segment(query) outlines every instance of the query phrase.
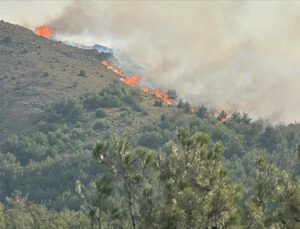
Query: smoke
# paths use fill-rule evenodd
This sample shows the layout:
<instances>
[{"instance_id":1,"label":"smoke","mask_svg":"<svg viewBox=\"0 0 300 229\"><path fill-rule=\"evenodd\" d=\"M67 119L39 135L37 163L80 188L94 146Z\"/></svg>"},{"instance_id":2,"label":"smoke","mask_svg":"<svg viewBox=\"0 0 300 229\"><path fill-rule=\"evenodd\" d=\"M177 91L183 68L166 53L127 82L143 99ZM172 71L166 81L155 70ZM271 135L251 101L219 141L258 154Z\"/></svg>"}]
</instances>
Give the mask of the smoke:
<instances>
[{"instance_id":1,"label":"smoke","mask_svg":"<svg viewBox=\"0 0 300 229\"><path fill-rule=\"evenodd\" d=\"M28 28L33 28L41 25L48 22L50 19L55 17L63 11L65 7L73 2L72 0L66 0L62 1L57 0L45 1L47 0L42 1L32 0L11 0L7 1L3 0L0 3L0 19L12 23L19 24Z\"/></svg>"},{"instance_id":2,"label":"smoke","mask_svg":"<svg viewBox=\"0 0 300 229\"><path fill-rule=\"evenodd\" d=\"M274 122L287 122L300 121L300 107L298 103L300 96L300 71L299 67L300 53L300 23L300 2L261 1L228 1L224 2L218 1L209 2L201 1L168 1L164 2L136 1L125 2L121 1L101 2L93 1L75 1L64 9L62 13L50 21L50 26L57 34L79 36L83 39L102 41L113 47L119 56L126 56L138 63L148 67L143 77L152 79L166 89L175 89L181 97L196 105L204 104L209 107L223 108L229 111L236 110L250 113L255 117L268 118Z\"/></svg>"}]
</instances>

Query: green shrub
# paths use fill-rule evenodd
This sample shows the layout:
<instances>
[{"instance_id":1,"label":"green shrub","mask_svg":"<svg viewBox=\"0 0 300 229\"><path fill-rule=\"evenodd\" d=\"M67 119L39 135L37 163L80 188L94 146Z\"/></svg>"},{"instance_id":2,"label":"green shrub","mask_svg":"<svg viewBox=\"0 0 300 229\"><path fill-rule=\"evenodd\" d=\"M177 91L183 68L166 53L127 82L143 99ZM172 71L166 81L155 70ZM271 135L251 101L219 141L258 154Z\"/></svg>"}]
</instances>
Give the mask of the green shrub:
<instances>
[{"instance_id":1,"label":"green shrub","mask_svg":"<svg viewBox=\"0 0 300 229\"><path fill-rule=\"evenodd\" d=\"M184 108L184 101L183 103L182 99L180 99L177 105L178 108Z\"/></svg>"},{"instance_id":2,"label":"green shrub","mask_svg":"<svg viewBox=\"0 0 300 229\"><path fill-rule=\"evenodd\" d=\"M199 118L207 118L208 116L208 111L206 107L204 106L200 106L196 112L196 113Z\"/></svg>"},{"instance_id":3,"label":"green shrub","mask_svg":"<svg viewBox=\"0 0 300 229\"><path fill-rule=\"evenodd\" d=\"M8 44L12 43L12 39L11 36L7 35L9 36L5 36L2 41L4 44Z\"/></svg>"},{"instance_id":4,"label":"green shrub","mask_svg":"<svg viewBox=\"0 0 300 229\"><path fill-rule=\"evenodd\" d=\"M126 106L122 106L120 109L120 111L129 112L131 110Z\"/></svg>"},{"instance_id":5,"label":"green shrub","mask_svg":"<svg viewBox=\"0 0 300 229\"><path fill-rule=\"evenodd\" d=\"M176 91L177 90L168 90L167 95L168 97L174 100L178 97L178 95Z\"/></svg>"},{"instance_id":6,"label":"green shrub","mask_svg":"<svg viewBox=\"0 0 300 229\"><path fill-rule=\"evenodd\" d=\"M39 121L43 121L47 123L47 124L58 123L66 122L69 123L75 123L80 120L83 112L83 108L81 104L75 99L71 98L64 98L63 100L57 103L51 108L45 112L43 114Z\"/></svg>"},{"instance_id":7,"label":"green shrub","mask_svg":"<svg viewBox=\"0 0 300 229\"><path fill-rule=\"evenodd\" d=\"M59 128L60 125L59 124L47 123L44 121L39 121L37 124L37 126L38 130L44 133L45 133L56 130L58 128Z\"/></svg>"},{"instance_id":8,"label":"green shrub","mask_svg":"<svg viewBox=\"0 0 300 229\"><path fill-rule=\"evenodd\" d=\"M140 92L138 90L126 87L124 85L120 85L120 83L114 83L105 88L99 93L90 93L85 95L81 98L83 102L84 106L87 110L93 110L102 107L121 107L122 105L126 105L131 107L135 107L139 106L142 99ZM140 110L139 108L136 109Z\"/></svg>"},{"instance_id":9,"label":"green shrub","mask_svg":"<svg viewBox=\"0 0 300 229\"><path fill-rule=\"evenodd\" d=\"M46 154L47 150L48 141L46 137L43 133L42 133L37 132L34 136L30 137L23 135L19 135L21 136L14 135L10 136L6 142L2 145L1 150L6 153L10 153L14 154L19 161L23 164L25 164L32 160L38 161L43 159Z\"/></svg>"},{"instance_id":10,"label":"green shrub","mask_svg":"<svg viewBox=\"0 0 300 229\"><path fill-rule=\"evenodd\" d=\"M106 111L100 108L96 110L95 115L97 118L103 118L107 116L107 115Z\"/></svg>"},{"instance_id":11,"label":"green shrub","mask_svg":"<svg viewBox=\"0 0 300 229\"><path fill-rule=\"evenodd\" d=\"M190 113L191 111L191 106L189 102L185 102L184 105L184 112L186 113Z\"/></svg>"},{"instance_id":12,"label":"green shrub","mask_svg":"<svg viewBox=\"0 0 300 229\"><path fill-rule=\"evenodd\" d=\"M131 108L135 111L139 112L143 112L144 110L141 105L138 104L134 106Z\"/></svg>"},{"instance_id":13,"label":"green shrub","mask_svg":"<svg viewBox=\"0 0 300 229\"><path fill-rule=\"evenodd\" d=\"M84 108L88 110L93 110L98 108L101 107L101 98L98 94L94 93L90 93L86 94L81 98L83 102Z\"/></svg>"},{"instance_id":14,"label":"green shrub","mask_svg":"<svg viewBox=\"0 0 300 229\"><path fill-rule=\"evenodd\" d=\"M156 131L152 132L147 132L142 134L139 138L138 143L139 145L153 149L157 149L162 146L165 142L165 140L163 136L158 132L154 132Z\"/></svg>"},{"instance_id":15,"label":"green shrub","mask_svg":"<svg viewBox=\"0 0 300 229\"><path fill-rule=\"evenodd\" d=\"M76 100L72 98L66 98L61 101L61 102L56 104L54 107L54 108L58 115L67 121L71 122L75 122L79 120L80 120L83 110L83 108L81 104Z\"/></svg>"},{"instance_id":16,"label":"green shrub","mask_svg":"<svg viewBox=\"0 0 300 229\"><path fill-rule=\"evenodd\" d=\"M84 77L87 75L85 70L81 69L79 73L79 76Z\"/></svg>"},{"instance_id":17,"label":"green shrub","mask_svg":"<svg viewBox=\"0 0 300 229\"><path fill-rule=\"evenodd\" d=\"M164 103L160 100L156 100L154 104L154 106L161 107L163 104Z\"/></svg>"},{"instance_id":18,"label":"green shrub","mask_svg":"<svg viewBox=\"0 0 300 229\"><path fill-rule=\"evenodd\" d=\"M108 128L109 127L105 122L99 121L95 123L93 127L94 130L104 130Z\"/></svg>"},{"instance_id":19,"label":"green shrub","mask_svg":"<svg viewBox=\"0 0 300 229\"><path fill-rule=\"evenodd\" d=\"M142 113L143 117L144 116L150 115L149 114L147 110L143 110Z\"/></svg>"}]
</instances>

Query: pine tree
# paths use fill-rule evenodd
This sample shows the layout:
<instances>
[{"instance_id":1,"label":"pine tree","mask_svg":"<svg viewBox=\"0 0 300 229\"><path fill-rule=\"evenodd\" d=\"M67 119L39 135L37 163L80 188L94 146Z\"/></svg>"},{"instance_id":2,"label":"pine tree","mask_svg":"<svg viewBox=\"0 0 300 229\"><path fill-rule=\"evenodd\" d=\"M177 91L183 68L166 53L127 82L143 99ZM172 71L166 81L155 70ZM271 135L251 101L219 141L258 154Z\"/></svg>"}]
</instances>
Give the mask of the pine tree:
<instances>
[{"instance_id":1,"label":"pine tree","mask_svg":"<svg viewBox=\"0 0 300 229\"><path fill-rule=\"evenodd\" d=\"M133 229L137 228L140 224L149 224L153 225L155 223L151 217L153 214L152 209L153 205L152 196L151 172L154 157L153 153L147 150L139 149L132 151L129 148L129 141L124 137L123 139L117 139L111 143L98 143L93 152L95 158L108 169L106 172L97 183L98 195L113 196L120 200L125 200L127 207L127 219L131 222L131 226ZM147 214L141 211L147 209ZM110 189L114 186L114 190Z\"/></svg>"},{"instance_id":2,"label":"pine tree","mask_svg":"<svg viewBox=\"0 0 300 229\"><path fill-rule=\"evenodd\" d=\"M167 228L209 228L213 227L220 228L227 228L231 225L237 223L239 217L236 205L238 195L229 178L222 161L222 148L220 144L216 144L211 149L208 135L199 133L193 135L186 130L180 129L178 132L178 144L170 142L167 146L167 152L165 157L161 158L160 166L161 174L160 178L165 188L166 204L165 213L162 217L162 227Z\"/></svg>"},{"instance_id":3,"label":"pine tree","mask_svg":"<svg viewBox=\"0 0 300 229\"><path fill-rule=\"evenodd\" d=\"M255 189L254 190L255 194L251 196L247 202L248 218L247 222L248 222L247 228L289 228L293 229L300 228L300 183L292 180L289 174L285 171L280 169L274 165L268 164L263 157L258 157L256 161L256 167L257 173Z\"/></svg>"}]
</instances>

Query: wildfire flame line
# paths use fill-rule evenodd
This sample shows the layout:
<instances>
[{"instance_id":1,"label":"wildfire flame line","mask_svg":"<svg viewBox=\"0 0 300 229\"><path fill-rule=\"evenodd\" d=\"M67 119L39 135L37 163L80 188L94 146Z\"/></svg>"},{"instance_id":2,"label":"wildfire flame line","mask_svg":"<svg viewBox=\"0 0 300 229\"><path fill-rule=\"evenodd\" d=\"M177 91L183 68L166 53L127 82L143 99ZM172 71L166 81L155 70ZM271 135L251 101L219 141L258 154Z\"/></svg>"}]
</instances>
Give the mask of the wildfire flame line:
<instances>
[{"instance_id":1,"label":"wildfire flame line","mask_svg":"<svg viewBox=\"0 0 300 229\"><path fill-rule=\"evenodd\" d=\"M120 70L116 68L111 64L110 64L108 60L105 60L101 61L102 66L103 65L109 70L110 70L120 77L123 83L128 85L132 87L136 87L138 85L140 78L138 75L127 76ZM146 93L151 94L152 94L163 101L164 103L169 105L173 104L173 100L166 95L162 94L158 89L154 91L149 88L142 88L141 90ZM34 29L36 34L45 38L50 39L52 38L52 33L48 25L42 25Z\"/></svg>"},{"instance_id":2,"label":"wildfire flame line","mask_svg":"<svg viewBox=\"0 0 300 229\"><path fill-rule=\"evenodd\" d=\"M100 62L103 65L109 70L110 70L120 77L123 83L132 87L136 87L138 85L140 78L138 75L127 76L120 70L116 68L111 64L110 64L108 60L104 60ZM151 88L145 87L140 89L147 94L151 94L163 101L164 103L168 105L172 105L174 101L166 95L161 92L158 90L152 90ZM42 37L49 39L51 39L53 36L52 32L48 25L42 25L36 28L35 29L35 34ZM224 110L222 114L222 111L221 114L218 118L221 123L225 123L227 119L227 115L225 111ZM192 107L190 110L191 113L196 113L196 108ZM215 117L215 113L211 112L210 113L209 115Z\"/></svg>"},{"instance_id":3,"label":"wildfire flame line","mask_svg":"<svg viewBox=\"0 0 300 229\"><path fill-rule=\"evenodd\" d=\"M127 76L120 70L116 68L111 64L110 64L108 60L104 60L100 62L103 65L109 70L110 70L120 77L122 82L132 87L134 87L138 85L140 78L138 75ZM173 104L173 100L166 95L162 93L158 90L153 90L149 88L145 87L140 89L145 93L151 94L163 101L165 104L169 105Z\"/></svg>"}]
</instances>

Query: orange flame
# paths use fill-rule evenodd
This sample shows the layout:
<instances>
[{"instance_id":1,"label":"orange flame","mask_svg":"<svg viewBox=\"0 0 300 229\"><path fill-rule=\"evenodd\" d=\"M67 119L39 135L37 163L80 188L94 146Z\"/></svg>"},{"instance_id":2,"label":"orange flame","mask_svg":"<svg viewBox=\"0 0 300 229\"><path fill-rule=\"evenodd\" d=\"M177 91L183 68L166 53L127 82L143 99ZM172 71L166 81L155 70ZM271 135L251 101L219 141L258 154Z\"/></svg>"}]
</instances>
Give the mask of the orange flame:
<instances>
[{"instance_id":1,"label":"orange flame","mask_svg":"<svg viewBox=\"0 0 300 229\"><path fill-rule=\"evenodd\" d=\"M165 95L164 94L162 98L161 98L164 103L168 105L171 105L173 102L174 101L167 96Z\"/></svg>"},{"instance_id":2,"label":"orange flame","mask_svg":"<svg viewBox=\"0 0 300 229\"><path fill-rule=\"evenodd\" d=\"M112 71L119 76L125 79L126 77L123 72L118 69L114 68L107 60L103 60L102 62L101 60L101 64L105 66L106 66L106 68Z\"/></svg>"},{"instance_id":3,"label":"orange flame","mask_svg":"<svg viewBox=\"0 0 300 229\"><path fill-rule=\"evenodd\" d=\"M101 61L101 64L105 66L108 66L109 64L110 63L106 60L102 60L104 61Z\"/></svg>"},{"instance_id":4,"label":"orange flame","mask_svg":"<svg viewBox=\"0 0 300 229\"><path fill-rule=\"evenodd\" d=\"M153 94L158 98L162 98L161 92L158 90L156 90L156 92L155 90Z\"/></svg>"},{"instance_id":5,"label":"orange flame","mask_svg":"<svg viewBox=\"0 0 300 229\"><path fill-rule=\"evenodd\" d=\"M219 121L223 124L227 121L227 114L223 109L218 116L219 117L217 117Z\"/></svg>"},{"instance_id":6,"label":"orange flame","mask_svg":"<svg viewBox=\"0 0 300 229\"><path fill-rule=\"evenodd\" d=\"M129 77L127 77L121 82L123 82L128 85L133 87L137 85L139 81L139 76L135 75Z\"/></svg>"},{"instance_id":7,"label":"orange flame","mask_svg":"<svg viewBox=\"0 0 300 229\"><path fill-rule=\"evenodd\" d=\"M194 107L193 106L190 110L191 113L196 113L196 108Z\"/></svg>"},{"instance_id":8,"label":"orange flame","mask_svg":"<svg viewBox=\"0 0 300 229\"><path fill-rule=\"evenodd\" d=\"M151 89L150 91L150 88L144 87L146 88L142 88L142 91L146 93L150 93Z\"/></svg>"},{"instance_id":9,"label":"orange flame","mask_svg":"<svg viewBox=\"0 0 300 229\"><path fill-rule=\"evenodd\" d=\"M51 39L52 35L52 33L50 29L47 25L44 25L40 26L36 28L35 29L35 33L38 35L48 39Z\"/></svg>"},{"instance_id":10,"label":"orange flame","mask_svg":"<svg viewBox=\"0 0 300 229\"><path fill-rule=\"evenodd\" d=\"M141 78L137 75L127 76L120 70L116 68L112 65L106 60L102 60L104 61L99 62L103 65L109 70L110 70L122 78L122 82L132 87L138 86L137 85L138 83L140 79ZM173 104L173 100L166 95L164 95L158 90L153 91L149 88L145 87L146 88L142 88L141 90L146 93L152 94L156 97L160 99L166 104L170 105Z\"/></svg>"},{"instance_id":11,"label":"orange flame","mask_svg":"<svg viewBox=\"0 0 300 229\"><path fill-rule=\"evenodd\" d=\"M160 99L166 104L171 105L173 102L173 100L166 95L164 95L158 90L156 90L153 92L154 96L155 96Z\"/></svg>"}]
</instances>

